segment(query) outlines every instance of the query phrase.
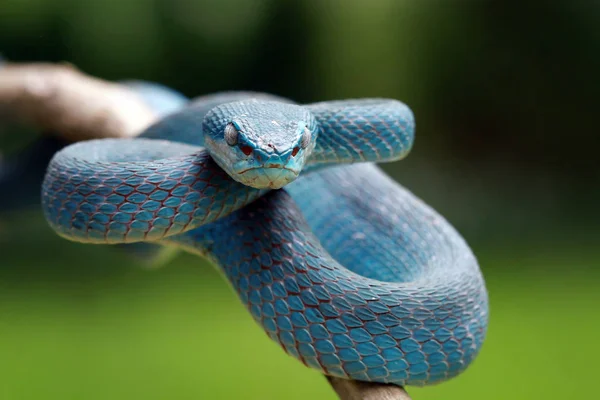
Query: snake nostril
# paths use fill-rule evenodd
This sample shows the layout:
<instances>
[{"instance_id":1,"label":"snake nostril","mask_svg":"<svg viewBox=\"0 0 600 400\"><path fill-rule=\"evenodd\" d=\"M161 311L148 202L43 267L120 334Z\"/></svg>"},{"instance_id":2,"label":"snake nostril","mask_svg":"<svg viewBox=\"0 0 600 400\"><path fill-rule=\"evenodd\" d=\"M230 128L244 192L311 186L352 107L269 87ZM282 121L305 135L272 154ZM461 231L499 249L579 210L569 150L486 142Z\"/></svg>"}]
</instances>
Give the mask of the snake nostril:
<instances>
[{"instance_id":1,"label":"snake nostril","mask_svg":"<svg viewBox=\"0 0 600 400\"><path fill-rule=\"evenodd\" d=\"M294 157L298 154L299 150L299 148L298 147L294 147L292 153L291 152L292 157Z\"/></svg>"}]
</instances>

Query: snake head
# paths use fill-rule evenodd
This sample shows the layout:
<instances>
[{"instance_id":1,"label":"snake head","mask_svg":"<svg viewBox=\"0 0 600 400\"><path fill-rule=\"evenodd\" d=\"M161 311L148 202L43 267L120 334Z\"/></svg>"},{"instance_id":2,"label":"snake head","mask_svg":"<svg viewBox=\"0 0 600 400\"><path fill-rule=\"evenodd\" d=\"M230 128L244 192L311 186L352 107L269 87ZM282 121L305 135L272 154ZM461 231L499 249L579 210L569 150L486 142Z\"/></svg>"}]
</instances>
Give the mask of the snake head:
<instances>
[{"instance_id":1,"label":"snake head","mask_svg":"<svg viewBox=\"0 0 600 400\"><path fill-rule=\"evenodd\" d=\"M317 122L309 110L299 105L250 99L251 100L223 104L212 109L205 117L203 123L204 142L214 160L235 180L248 186L261 189L279 189L297 178L315 146L318 130Z\"/></svg>"}]
</instances>

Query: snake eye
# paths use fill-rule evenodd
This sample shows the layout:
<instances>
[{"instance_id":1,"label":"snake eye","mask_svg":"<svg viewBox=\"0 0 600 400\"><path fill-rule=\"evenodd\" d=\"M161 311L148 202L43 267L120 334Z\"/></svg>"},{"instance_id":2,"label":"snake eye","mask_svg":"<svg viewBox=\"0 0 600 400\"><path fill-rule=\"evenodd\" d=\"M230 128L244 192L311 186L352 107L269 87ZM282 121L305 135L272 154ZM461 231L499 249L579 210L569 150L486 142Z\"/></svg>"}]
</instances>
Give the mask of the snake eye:
<instances>
[{"instance_id":1,"label":"snake eye","mask_svg":"<svg viewBox=\"0 0 600 400\"><path fill-rule=\"evenodd\" d=\"M252 153L252 148L249 146L241 146L240 148L243 153L248 156Z\"/></svg>"},{"instance_id":2,"label":"snake eye","mask_svg":"<svg viewBox=\"0 0 600 400\"><path fill-rule=\"evenodd\" d=\"M238 142L238 137L239 133L235 127L232 123L229 123L225 128L224 133L224 137L225 141L229 146L233 146L237 144Z\"/></svg>"},{"instance_id":3,"label":"snake eye","mask_svg":"<svg viewBox=\"0 0 600 400\"><path fill-rule=\"evenodd\" d=\"M305 149L309 145L311 138L311 133L307 126L306 128L305 128L300 141L300 145L302 149Z\"/></svg>"}]
</instances>

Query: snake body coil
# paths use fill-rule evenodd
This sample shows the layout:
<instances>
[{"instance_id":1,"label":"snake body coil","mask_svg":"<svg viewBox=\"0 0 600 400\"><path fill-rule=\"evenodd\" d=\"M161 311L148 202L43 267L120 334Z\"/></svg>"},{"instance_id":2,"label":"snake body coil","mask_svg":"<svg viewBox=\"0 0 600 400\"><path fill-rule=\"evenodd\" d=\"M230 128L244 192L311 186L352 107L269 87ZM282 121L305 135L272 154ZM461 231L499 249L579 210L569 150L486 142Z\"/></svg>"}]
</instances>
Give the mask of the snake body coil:
<instances>
[{"instance_id":1,"label":"snake body coil","mask_svg":"<svg viewBox=\"0 0 600 400\"><path fill-rule=\"evenodd\" d=\"M325 374L352 379L410 385L432 384L452 377L464 370L478 353L487 331L488 297L476 259L463 239L440 215L385 175L373 162L394 160L405 156L412 146L414 127L412 113L404 104L390 100L355 100L296 106L287 100L268 95L249 93L227 93L200 98L146 130L139 139L89 141L72 145L55 154L43 183L42 200L47 221L59 234L71 240L92 243L127 243L147 241L178 246L210 258L225 274L256 321L289 354ZM256 170L248 186L241 175ZM273 127L286 132L280 141ZM201 146L208 145L212 156ZM286 185L283 190L268 190Z\"/></svg>"}]
</instances>

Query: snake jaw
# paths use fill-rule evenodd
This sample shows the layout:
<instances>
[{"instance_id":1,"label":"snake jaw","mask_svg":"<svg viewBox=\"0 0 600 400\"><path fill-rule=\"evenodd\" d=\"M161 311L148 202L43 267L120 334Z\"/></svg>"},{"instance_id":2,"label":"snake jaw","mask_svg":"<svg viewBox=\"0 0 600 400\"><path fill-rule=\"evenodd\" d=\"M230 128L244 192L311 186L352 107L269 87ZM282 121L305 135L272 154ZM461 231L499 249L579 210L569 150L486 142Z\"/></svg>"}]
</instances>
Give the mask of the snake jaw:
<instances>
[{"instance_id":1,"label":"snake jaw","mask_svg":"<svg viewBox=\"0 0 600 400\"><path fill-rule=\"evenodd\" d=\"M226 171L228 175L236 181L248 186L258 189L279 189L292 182L298 177L304 165L305 156L307 152L303 149L294 156L291 155L292 150L288 151L285 155L272 154L269 156L263 153L257 156L254 152L247 156L234 162L230 157L222 156L220 154L228 154L224 151L229 149L225 148L226 144L217 142L213 143L212 138L205 138L213 150L210 154L214 160L220 167ZM213 151L217 149L220 151Z\"/></svg>"},{"instance_id":2,"label":"snake jaw","mask_svg":"<svg viewBox=\"0 0 600 400\"><path fill-rule=\"evenodd\" d=\"M287 161L277 156L271 156L264 162L258 163L256 159L243 160L235 164L233 169L235 173L231 175L234 179L248 186L260 189L279 189L296 179L300 173L302 163L298 164L291 157Z\"/></svg>"},{"instance_id":3,"label":"snake jaw","mask_svg":"<svg viewBox=\"0 0 600 400\"><path fill-rule=\"evenodd\" d=\"M281 152L274 148L267 145L261 146L248 142L241 134L235 148L233 148L224 141L215 140L209 136L205 137L205 143L212 157L219 166L224 169L231 178L247 186L259 189L279 189L292 182L298 177L305 164L305 160L309 157L314 146L313 142L305 148L301 148L300 144L293 145ZM241 147L247 147L253 149L247 153L242 151Z\"/></svg>"},{"instance_id":4,"label":"snake jaw","mask_svg":"<svg viewBox=\"0 0 600 400\"><path fill-rule=\"evenodd\" d=\"M248 169L238 175L240 183L260 189L280 189L297 178L299 174L298 172L288 168L279 168L258 167L254 168Z\"/></svg>"}]
</instances>

